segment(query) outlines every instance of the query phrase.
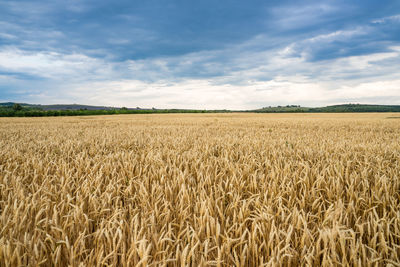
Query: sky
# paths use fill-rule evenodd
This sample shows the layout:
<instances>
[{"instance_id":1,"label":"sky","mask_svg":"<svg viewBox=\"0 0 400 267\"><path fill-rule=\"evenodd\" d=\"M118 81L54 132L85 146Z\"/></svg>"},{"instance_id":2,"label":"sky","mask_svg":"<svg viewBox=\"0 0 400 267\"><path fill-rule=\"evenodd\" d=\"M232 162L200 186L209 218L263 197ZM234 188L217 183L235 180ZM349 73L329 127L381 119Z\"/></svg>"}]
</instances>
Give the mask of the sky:
<instances>
[{"instance_id":1,"label":"sky","mask_svg":"<svg viewBox=\"0 0 400 267\"><path fill-rule=\"evenodd\" d=\"M0 0L0 103L9 101L42 104L61 104L74 103L96 105L136 107L217 109L249 109L281 105L319 106L348 103L400 104L400 1L396 0L346 0L329 1L321 0L292 1L224 0L148 0L144 1L128 0L64 0L16 1Z\"/></svg>"}]
</instances>

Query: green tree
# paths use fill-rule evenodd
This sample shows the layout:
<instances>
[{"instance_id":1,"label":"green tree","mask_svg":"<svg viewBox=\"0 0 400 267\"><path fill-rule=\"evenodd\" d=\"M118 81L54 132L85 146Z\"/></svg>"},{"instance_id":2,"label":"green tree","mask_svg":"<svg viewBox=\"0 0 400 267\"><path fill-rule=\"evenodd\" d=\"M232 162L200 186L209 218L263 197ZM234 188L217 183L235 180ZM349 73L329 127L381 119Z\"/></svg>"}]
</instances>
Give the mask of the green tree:
<instances>
[{"instance_id":1,"label":"green tree","mask_svg":"<svg viewBox=\"0 0 400 267\"><path fill-rule=\"evenodd\" d=\"M19 111L23 109L21 105L17 103L16 102L13 106L13 110L15 111Z\"/></svg>"}]
</instances>

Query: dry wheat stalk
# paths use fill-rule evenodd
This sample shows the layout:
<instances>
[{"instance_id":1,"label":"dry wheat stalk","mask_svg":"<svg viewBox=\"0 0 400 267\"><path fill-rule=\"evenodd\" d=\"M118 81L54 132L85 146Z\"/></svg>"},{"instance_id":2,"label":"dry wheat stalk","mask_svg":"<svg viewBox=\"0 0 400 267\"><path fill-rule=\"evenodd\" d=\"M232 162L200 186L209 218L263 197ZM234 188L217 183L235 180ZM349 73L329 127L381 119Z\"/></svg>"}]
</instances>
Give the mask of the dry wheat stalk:
<instances>
[{"instance_id":1,"label":"dry wheat stalk","mask_svg":"<svg viewBox=\"0 0 400 267\"><path fill-rule=\"evenodd\" d=\"M60 118L0 118L0 266L87 266L91 265L136 266L295 266L301 265L386 266L400 266L400 121L387 119L388 114L219 114L168 115L164 114Z\"/></svg>"}]
</instances>

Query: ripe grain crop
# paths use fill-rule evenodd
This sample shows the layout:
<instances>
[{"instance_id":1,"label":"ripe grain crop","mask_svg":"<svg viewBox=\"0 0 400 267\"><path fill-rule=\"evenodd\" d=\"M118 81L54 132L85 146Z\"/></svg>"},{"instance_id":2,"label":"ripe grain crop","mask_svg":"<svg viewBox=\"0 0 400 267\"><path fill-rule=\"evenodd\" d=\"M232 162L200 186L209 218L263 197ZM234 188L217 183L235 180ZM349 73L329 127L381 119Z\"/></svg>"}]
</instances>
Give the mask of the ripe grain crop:
<instances>
[{"instance_id":1,"label":"ripe grain crop","mask_svg":"<svg viewBox=\"0 0 400 267\"><path fill-rule=\"evenodd\" d=\"M160 115L125 115L90 117L30 118L0 118L0 266L232 266L400 266L400 120L392 119L396 114L164 114Z\"/></svg>"}]
</instances>

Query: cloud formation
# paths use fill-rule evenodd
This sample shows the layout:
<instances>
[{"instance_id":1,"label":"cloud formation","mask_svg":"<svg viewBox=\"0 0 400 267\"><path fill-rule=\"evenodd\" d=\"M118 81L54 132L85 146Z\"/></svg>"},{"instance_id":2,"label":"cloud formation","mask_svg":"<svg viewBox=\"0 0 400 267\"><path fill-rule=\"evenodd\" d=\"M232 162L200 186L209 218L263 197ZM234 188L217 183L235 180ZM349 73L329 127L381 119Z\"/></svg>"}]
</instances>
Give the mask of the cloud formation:
<instances>
[{"instance_id":1,"label":"cloud formation","mask_svg":"<svg viewBox=\"0 0 400 267\"><path fill-rule=\"evenodd\" d=\"M365 103L400 104L400 75L398 71L400 59L400 4L396 1L385 1L387 5L368 2L362 6L355 1L337 2L325 1L283 2L268 5L261 1L245 4L240 1L226 1L219 3L204 1L193 6L172 1L162 4L156 1L149 1L142 5L120 0L116 5L103 0L96 4L90 1L41 1L22 1L18 6L12 1L0 2L0 100L39 103L77 103L118 106L172 108L208 108L249 109L272 105L297 104L312 106L352 102Z\"/></svg>"}]
</instances>

